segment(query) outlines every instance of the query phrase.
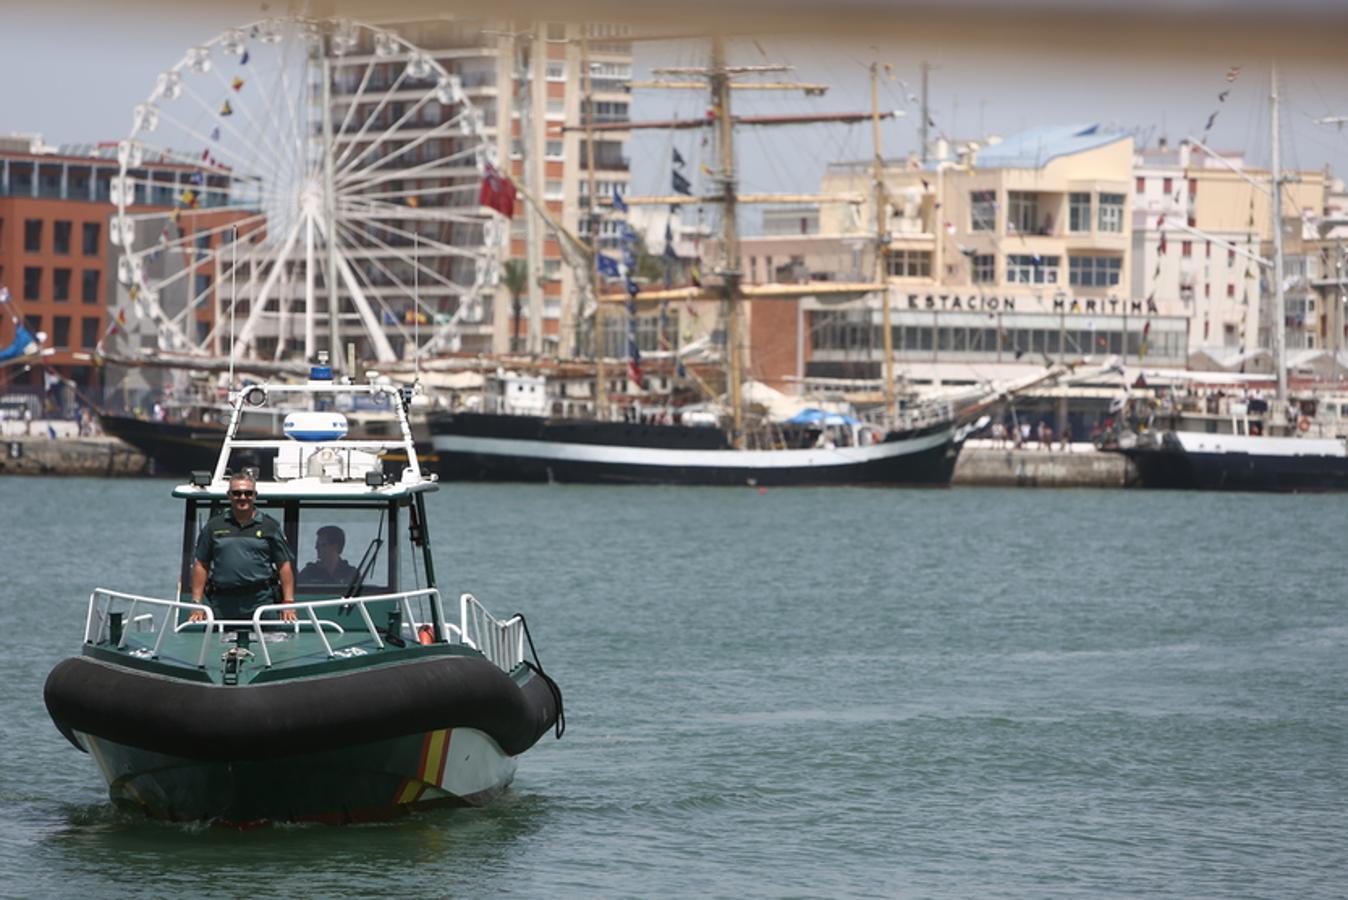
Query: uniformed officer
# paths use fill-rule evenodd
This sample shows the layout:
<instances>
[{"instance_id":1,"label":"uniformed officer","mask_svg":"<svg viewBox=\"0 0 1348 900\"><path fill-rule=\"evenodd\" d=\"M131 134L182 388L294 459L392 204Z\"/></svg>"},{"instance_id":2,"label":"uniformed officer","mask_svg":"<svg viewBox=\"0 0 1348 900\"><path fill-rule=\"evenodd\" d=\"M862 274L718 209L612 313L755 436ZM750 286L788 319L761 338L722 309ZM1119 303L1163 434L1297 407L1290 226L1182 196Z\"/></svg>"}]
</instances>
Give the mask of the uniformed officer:
<instances>
[{"instance_id":1,"label":"uniformed officer","mask_svg":"<svg viewBox=\"0 0 1348 900\"><path fill-rule=\"evenodd\" d=\"M250 619L256 607L277 602L276 587L279 581L281 603L294 604L294 581L293 556L280 525L271 516L255 511L256 484L249 476L239 475L231 479L229 491L230 512L210 519L198 536L192 575L192 597L195 604L207 600L216 614L225 619ZM293 610L284 610L282 618L288 621L296 619ZM193 612L192 620L205 618L200 612Z\"/></svg>"}]
</instances>

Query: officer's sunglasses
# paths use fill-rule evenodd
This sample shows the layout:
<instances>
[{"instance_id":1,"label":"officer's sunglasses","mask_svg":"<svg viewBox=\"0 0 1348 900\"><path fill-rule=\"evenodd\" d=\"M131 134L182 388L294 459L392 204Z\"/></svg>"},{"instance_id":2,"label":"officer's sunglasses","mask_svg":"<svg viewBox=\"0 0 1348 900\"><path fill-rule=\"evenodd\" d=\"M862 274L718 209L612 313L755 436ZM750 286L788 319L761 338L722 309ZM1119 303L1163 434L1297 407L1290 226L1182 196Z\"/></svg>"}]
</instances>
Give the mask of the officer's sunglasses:
<instances>
[{"instance_id":1,"label":"officer's sunglasses","mask_svg":"<svg viewBox=\"0 0 1348 900\"><path fill-rule=\"evenodd\" d=\"M255 496L255 491L249 490L230 490L229 495L234 498L251 498Z\"/></svg>"}]
</instances>

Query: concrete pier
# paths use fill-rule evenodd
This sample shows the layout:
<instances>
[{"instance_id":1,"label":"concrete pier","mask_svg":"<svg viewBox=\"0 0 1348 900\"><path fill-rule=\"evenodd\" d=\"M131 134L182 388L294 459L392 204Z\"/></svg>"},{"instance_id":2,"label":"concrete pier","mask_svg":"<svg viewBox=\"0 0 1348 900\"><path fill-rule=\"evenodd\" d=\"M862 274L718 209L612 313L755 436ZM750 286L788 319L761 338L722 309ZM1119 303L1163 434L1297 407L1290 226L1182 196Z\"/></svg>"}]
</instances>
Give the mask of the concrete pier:
<instances>
[{"instance_id":1,"label":"concrete pier","mask_svg":"<svg viewBox=\"0 0 1348 900\"><path fill-rule=\"evenodd\" d=\"M0 437L0 475L58 475L104 477L141 475L145 473L146 460L143 454L118 439L110 437L53 437L44 436L10 435Z\"/></svg>"},{"instance_id":2,"label":"concrete pier","mask_svg":"<svg viewBox=\"0 0 1348 900\"><path fill-rule=\"evenodd\" d=\"M1119 488L1132 483L1134 479L1130 462L1120 454L1101 452L1089 443L1074 443L1064 449L1056 443L1051 451L1037 446L1017 449L989 440L970 441L963 448L954 473L953 484L961 486L1054 487L1086 487Z\"/></svg>"}]
</instances>

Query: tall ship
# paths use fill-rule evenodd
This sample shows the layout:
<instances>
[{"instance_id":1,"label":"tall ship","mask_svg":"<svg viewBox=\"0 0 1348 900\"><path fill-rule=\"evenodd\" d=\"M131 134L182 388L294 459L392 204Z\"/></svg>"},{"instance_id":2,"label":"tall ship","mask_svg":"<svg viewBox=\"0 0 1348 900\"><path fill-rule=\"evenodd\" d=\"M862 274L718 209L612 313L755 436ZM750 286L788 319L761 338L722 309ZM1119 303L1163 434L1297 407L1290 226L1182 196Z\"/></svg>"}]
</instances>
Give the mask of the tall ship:
<instances>
[{"instance_id":1,"label":"tall ship","mask_svg":"<svg viewBox=\"0 0 1348 900\"><path fill-rule=\"evenodd\" d=\"M1157 411L1155 399L1128 397L1119 429L1109 436L1103 448L1122 453L1133 463L1140 486L1151 488L1288 492L1348 491L1348 394L1331 392L1293 397L1289 391L1286 345L1286 314L1283 239L1278 86L1276 66L1271 75L1271 182L1274 254L1269 279L1274 287L1274 337L1273 360L1276 376L1275 396L1268 400L1260 393L1218 398L1212 408L1185 410L1173 407Z\"/></svg>"},{"instance_id":2,"label":"tall ship","mask_svg":"<svg viewBox=\"0 0 1348 900\"><path fill-rule=\"evenodd\" d=\"M892 339L883 255L877 252L874 282L846 285L744 286L737 223L739 196L734 147L735 125L799 124L811 118L734 116L731 107L731 88L745 86L744 76L781 71L781 67L728 65L723 40L712 39L710 65L655 71L703 81L710 89L711 107L706 118L695 122L625 123L620 127L713 128L718 154L719 191L697 200L720 205L722 264L717 273L725 321L723 397L703 389L705 402L679 407L649 397L624 404L611 403L602 350L595 353L592 401L586 410L569 403L559 411L547 404L527 410L508 402L513 378L507 374L486 404L431 415L428 425L441 476L446 479L586 483L703 485L949 485L964 435L950 405L937 402L900 407L895 392L892 347L886 346L883 407L862 418L843 411L807 410L783 423L746 412L742 300L795 287L820 292L883 293L887 342ZM642 291L633 280L634 257L626 246L623 263L607 259L572 238L584 270L623 281L626 294L592 296L589 305L599 322L607 305L625 304L629 314L627 378L640 385L641 377L635 338L635 302L688 296L688 291ZM822 121L872 121L877 139L880 114L874 105L870 114L832 114ZM546 210L523 188L520 194L546 220ZM542 381L528 386L540 397L548 395L549 385ZM589 139L597 127L589 116L582 125ZM757 87L818 89L809 85L753 85ZM656 200L675 204L689 198L675 196ZM689 193L676 173L676 193ZM877 171L876 193L883 197L883 182ZM549 221L555 232L565 238L565 229Z\"/></svg>"},{"instance_id":3,"label":"tall ship","mask_svg":"<svg viewBox=\"0 0 1348 900\"><path fill-rule=\"evenodd\" d=\"M95 589L72 626L84 629L80 653L57 664L46 681L45 701L54 724L76 748L90 755L116 804L160 819L244 826L265 822L313 821L337 824L390 818L417 809L487 803L512 783L520 755L550 731L562 736L562 692L541 667L523 616L497 619L471 594L446 603L435 564L427 500L437 489L436 478L421 469L408 422L410 391L378 383L334 383L329 370L317 369L313 381L292 385L260 383L232 393L229 427L214 465L172 490L184 508L178 590L164 595L149 585ZM388 413L392 434L384 439L350 439L336 400L352 396L375 400ZM271 534L271 580L235 584L242 546L251 545L255 525L258 543ZM281 433L260 439L240 433L244 410L286 409ZM404 465L386 468L386 454L401 453Z\"/></svg>"}]
</instances>

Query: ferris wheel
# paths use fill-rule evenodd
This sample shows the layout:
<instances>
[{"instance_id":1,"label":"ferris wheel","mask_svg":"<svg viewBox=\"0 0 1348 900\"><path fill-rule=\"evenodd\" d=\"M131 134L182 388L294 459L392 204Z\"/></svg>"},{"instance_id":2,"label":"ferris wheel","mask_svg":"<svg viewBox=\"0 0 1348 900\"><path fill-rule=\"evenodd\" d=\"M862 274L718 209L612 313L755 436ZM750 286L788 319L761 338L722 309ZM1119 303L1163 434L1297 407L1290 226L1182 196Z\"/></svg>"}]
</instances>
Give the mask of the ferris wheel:
<instances>
[{"instance_id":1,"label":"ferris wheel","mask_svg":"<svg viewBox=\"0 0 1348 900\"><path fill-rule=\"evenodd\" d=\"M147 101L135 107L131 135L118 144L119 173L109 187L116 208L110 238L118 246L119 322L127 310L152 334L156 352L283 361L329 351L339 367L353 342L363 358L386 362L458 347L464 330L482 329L483 308L499 283L499 258L509 223L478 201L484 171L493 172L494 148L484 128L483 113L465 96L460 81L433 58L390 31L347 20L272 18L219 34L160 75Z\"/></svg>"}]
</instances>

